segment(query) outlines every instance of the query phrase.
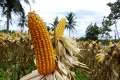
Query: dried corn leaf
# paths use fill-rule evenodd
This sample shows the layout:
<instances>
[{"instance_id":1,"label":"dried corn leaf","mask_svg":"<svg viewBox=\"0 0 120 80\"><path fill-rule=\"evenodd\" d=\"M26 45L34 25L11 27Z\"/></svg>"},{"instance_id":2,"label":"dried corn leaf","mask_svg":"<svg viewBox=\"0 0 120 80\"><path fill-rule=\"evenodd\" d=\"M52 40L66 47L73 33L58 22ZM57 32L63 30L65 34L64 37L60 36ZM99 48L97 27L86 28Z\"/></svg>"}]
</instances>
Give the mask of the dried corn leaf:
<instances>
[{"instance_id":1,"label":"dried corn leaf","mask_svg":"<svg viewBox=\"0 0 120 80\"><path fill-rule=\"evenodd\" d=\"M79 54L79 48L78 50L77 46L73 45L77 43L72 44L74 43L71 43L69 38L65 37L60 37L59 39L61 40L63 44L67 49L68 50L72 51L74 54Z\"/></svg>"},{"instance_id":2,"label":"dried corn leaf","mask_svg":"<svg viewBox=\"0 0 120 80\"><path fill-rule=\"evenodd\" d=\"M58 63L58 67L61 72L66 75L69 73L69 70L68 70L66 65L59 61L56 63Z\"/></svg>"},{"instance_id":3,"label":"dried corn leaf","mask_svg":"<svg viewBox=\"0 0 120 80\"><path fill-rule=\"evenodd\" d=\"M86 71L87 72L91 74L93 71L89 68L87 66L79 65L80 66L76 66L79 68Z\"/></svg>"},{"instance_id":4,"label":"dried corn leaf","mask_svg":"<svg viewBox=\"0 0 120 80\"><path fill-rule=\"evenodd\" d=\"M63 57L61 58L61 62L63 62L63 63L68 65L69 66L74 67L73 64L71 64L68 60L67 61L65 57Z\"/></svg>"},{"instance_id":5,"label":"dried corn leaf","mask_svg":"<svg viewBox=\"0 0 120 80\"><path fill-rule=\"evenodd\" d=\"M56 70L54 72L56 80L64 80L64 79L60 73Z\"/></svg>"},{"instance_id":6,"label":"dried corn leaf","mask_svg":"<svg viewBox=\"0 0 120 80\"><path fill-rule=\"evenodd\" d=\"M52 74L48 74L50 75L46 76L46 80L54 80L54 75Z\"/></svg>"},{"instance_id":7,"label":"dried corn leaf","mask_svg":"<svg viewBox=\"0 0 120 80\"><path fill-rule=\"evenodd\" d=\"M21 80L29 80L38 76L41 77L43 77L43 75L39 75L38 70L35 70L33 71L29 74L28 74L20 79Z\"/></svg>"},{"instance_id":8,"label":"dried corn leaf","mask_svg":"<svg viewBox=\"0 0 120 80\"><path fill-rule=\"evenodd\" d=\"M62 75L64 79L65 80L70 80L66 75Z\"/></svg>"}]
</instances>

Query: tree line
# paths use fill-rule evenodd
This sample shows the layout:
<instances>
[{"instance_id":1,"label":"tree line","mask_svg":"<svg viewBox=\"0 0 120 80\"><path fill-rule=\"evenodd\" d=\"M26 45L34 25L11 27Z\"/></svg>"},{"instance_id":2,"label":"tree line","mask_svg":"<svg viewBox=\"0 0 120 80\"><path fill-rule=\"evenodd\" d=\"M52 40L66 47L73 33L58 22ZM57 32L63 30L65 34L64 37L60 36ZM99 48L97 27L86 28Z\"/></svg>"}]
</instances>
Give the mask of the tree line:
<instances>
[{"instance_id":1,"label":"tree line","mask_svg":"<svg viewBox=\"0 0 120 80\"><path fill-rule=\"evenodd\" d=\"M106 40L111 38L110 32L113 31L114 31L114 36L115 34L114 39L115 41L120 39L118 30L117 26L118 28L117 24L117 20L118 22L120 18L120 1L118 0L116 2L112 3L110 2L105 5L109 6L111 11L108 16L104 16L103 18L102 25L100 28L96 23L92 24L92 23L86 28L85 35L84 37L81 37L77 40L98 40L99 38L102 39L106 39ZM112 31L111 26L115 26L115 30L113 30Z\"/></svg>"}]
</instances>

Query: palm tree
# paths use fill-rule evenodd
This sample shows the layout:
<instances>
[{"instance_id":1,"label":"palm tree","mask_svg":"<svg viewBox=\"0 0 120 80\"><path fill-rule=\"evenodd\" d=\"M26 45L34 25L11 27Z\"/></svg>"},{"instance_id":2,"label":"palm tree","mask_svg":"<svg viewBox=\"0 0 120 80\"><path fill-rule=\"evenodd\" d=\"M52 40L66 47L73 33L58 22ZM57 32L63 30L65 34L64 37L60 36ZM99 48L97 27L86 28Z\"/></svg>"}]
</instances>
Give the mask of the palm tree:
<instances>
[{"instance_id":1,"label":"palm tree","mask_svg":"<svg viewBox=\"0 0 120 80\"><path fill-rule=\"evenodd\" d=\"M77 26L76 23L75 19L77 19L77 17L75 17L75 14L71 12L69 13L68 13L66 17L68 21L66 25L66 28L69 29L69 38L70 36L70 32L74 30L75 30L75 26Z\"/></svg>"},{"instance_id":2,"label":"palm tree","mask_svg":"<svg viewBox=\"0 0 120 80\"><path fill-rule=\"evenodd\" d=\"M51 29L53 32L54 30L55 24L57 28L58 22L59 24L58 17L57 15L55 19L54 17L54 21L52 23L48 23L52 26Z\"/></svg>"},{"instance_id":3,"label":"palm tree","mask_svg":"<svg viewBox=\"0 0 120 80\"><path fill-rule=\"evenodd\" d=\"M28 19L27 21L28 16L21 16L19 19L18 26L19 26L24 29L25 26L29 27L28 26Z\"/></svg>"},{"instance_id":4,"label":"palm tree","mask_svg":"<svg viewBox=\"0 0 120 80\"><path fill-rule=\"evenodd\" d=\"M44 22L44 23L46 26L48 31L51 30L51 27L47 25L47 22Z\"/></svg>"},{"instance_id":5,"label":"palm tree","mask_svg":"<svg viewBox=\"0 0 120 80\"><path fill-rule=\"evenodd\" d=\"M9 31L9 25L11 18L12 20L11 14L12 12L16 14L17 15L19 15L23 17L24 18L25 18L25 14L24 7L23 9L21 2L20 4L20 0L0 0L0 6L2 9L2 14L6 16L7 18L7 31ZM29 6L30 4L28 0L24 0L24 2L28 4ZM23 19L22 21L24 22Z\"/></svg>"}]
</instances>

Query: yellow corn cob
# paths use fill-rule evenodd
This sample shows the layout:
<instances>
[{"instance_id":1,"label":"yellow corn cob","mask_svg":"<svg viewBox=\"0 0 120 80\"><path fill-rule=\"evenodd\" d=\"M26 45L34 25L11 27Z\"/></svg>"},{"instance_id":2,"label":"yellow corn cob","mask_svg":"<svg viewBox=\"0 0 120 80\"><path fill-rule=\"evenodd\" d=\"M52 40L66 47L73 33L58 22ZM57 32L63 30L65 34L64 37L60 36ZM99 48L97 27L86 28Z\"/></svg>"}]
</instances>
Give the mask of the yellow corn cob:
<instances>
[{"instance_id":1,"label":"yellow corn cob","mask_svg":"<svg viewBox=\"0 0 120 80\"><path fill-rule=\"evenodd\" d=\"M97 62L102 56L100 55L96 57Z\"/></svg>"},{"instance_id":2,"label":"yellow corn cob","mask_svg":"<svg viewBox=\"0 0 120 80\"><path fill-rule=\"evenodd\" d=\"M112 42L109 42L109 43L110 48L113 44Z\"/></svg>"},{"instance_id":3,"label":"yellow corn cob","mask_svg":"<svg viewBox=\"0 0 120 80\"><path fill-rule=\"evenodd\" d=\"M49 34L45 25L43 21L39 16L38 14L37 14L33 11L32 11L28 13L28 24L30 32L30 33L32 40L35 51L36 57L36 65L39 73L43 75L46 75L53 72L55 69L55 60L54 53L52 45Z\"/></svg>"},{"instance_id":4,"label":"yellow corn cob","mask_svg":"<svg viewBox=\"0 0 120 80\"><path fill-rule=\"evenodd\" d=\"M64 33L64 29L66 24L66 20L67 19L63 18L59 21L56 31L56 37L61 37Z\"/></svg>"}]
</instances>

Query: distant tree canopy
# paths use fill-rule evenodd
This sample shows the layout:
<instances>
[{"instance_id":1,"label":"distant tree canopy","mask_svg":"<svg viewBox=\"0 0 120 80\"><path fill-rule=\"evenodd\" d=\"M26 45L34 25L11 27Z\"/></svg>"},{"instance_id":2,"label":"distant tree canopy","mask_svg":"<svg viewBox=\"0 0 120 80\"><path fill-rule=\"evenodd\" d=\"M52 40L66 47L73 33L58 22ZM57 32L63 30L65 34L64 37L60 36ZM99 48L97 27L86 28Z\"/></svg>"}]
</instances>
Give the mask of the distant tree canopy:
<instances>
[{"instance_id":1,"label":"distant tree canopy","mask_svg":"<svg viewBox=\"0 0 120 80\"><path fill-rule=\"evenodd\" d=\"M111 20L110 17L104 17L102 23L101 32L102 36L100 37L104 37L109 38L111 37L109 33L110 32L113 30L109 27L112 26L114 23L115 22Z\"/></svg>"},{"instance_id":2,"label":"distant tree canopy","mask_svg":"<svg viewBox=\"0 0 120 80\"><path fill-rule=\"evenodd\" d=\"M100 35L101 33L101 28L98 27L96 23L94 25L91 23L87 28L85 32L86 34L86 39L89 40L89 39L92 40L98 40L99 33Z\"/></svg>"},{"instance_id":3,"label":"distant tree canopy","mask_svg":"<svg viewBox=\"0 0 120 80\"><path fill-rule=\"evenodd\" d=\"M1 30L0 29L0 34L1 32L8 33L6 32L13 33L16 31L12 31L10 30L8 31L5 29Z\"/></svg>"},{"instance_id":4,"label":"distant tree canopy","mask_svg":"<svg viewBox=\"0 0 120 80\"><path fill-rule=\"evenodd\" d=\"M120 1L117 1L113 3L109 2L107 5L110 7L111 13L109 15L114 19L120 19Z\"/></svg>"},{"instance_id":5,"label":"distant tree canopy","mask_svg":"<svg viewBox=\"0 0 120 80\"><path fill-rule=\"evenodd\" d=\"M76 39L76 41L86 41L86 39L83 35L82 37Z\"/></svg>"},{"instance_id":6,"label":"distant tree canopy","mask_svg":"<svg viewBox=\"0 0 120 80\"><path fill-rule=\"evenodd\" d=\"M106 5L109 6L111 11L109 15L108 14L107 18L114 23L111 25L115 24L115 31L114 29L115 35L115 40L116 38L116 33L118 37L119 40L119 35L117 27L117 20L119 20L120 18L120 0L117 0L117 1L113 3L110 2Z\"/></svg>"}]
</instances>

